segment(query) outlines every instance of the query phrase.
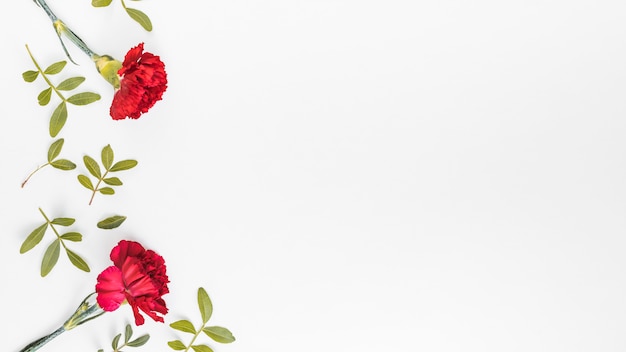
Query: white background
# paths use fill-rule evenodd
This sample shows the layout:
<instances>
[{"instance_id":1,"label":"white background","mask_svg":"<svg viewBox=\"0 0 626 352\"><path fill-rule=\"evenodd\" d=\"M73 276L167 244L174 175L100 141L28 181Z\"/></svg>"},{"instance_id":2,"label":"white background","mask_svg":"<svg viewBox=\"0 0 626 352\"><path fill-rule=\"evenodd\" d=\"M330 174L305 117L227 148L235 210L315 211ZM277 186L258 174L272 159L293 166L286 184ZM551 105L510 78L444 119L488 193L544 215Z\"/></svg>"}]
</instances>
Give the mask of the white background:
<instances>
[{"instance_id":1,"label":"white background","mask_svg":"<svg viewBox=\"0 0 626 352\"><path fill-rule=\"evenodd\" d=\"M42 66L65 58L45 13L31 1L13 1L3 6L1 72L2 121L0 190L2 350L14 351L61 324L85 295L93 291L97 274L110 264L108 252L121 238L136 240L165 256L171 281L166 324L184 318L199 323L195 290L204 286L214 302L213 324L229 327L238 341L222 346L202 336L217 352L410 351L624 351L626 347L626 161L626 4L622 1L533 0L515 1L358 1L354 0L178 1L151 0L126 4L150 15L155 29L148 34L128 17L117 0L109 8L92 8L89 1L49 0L51 8L98 53L122 58L128 49L140 42L165 61L170 85L161 102L139 120L112 121L107 114L113 93L81 51L69 47L80 66L68 65L54 81L81 74L88 79L77 91L91 90L102 94L101 101L85 107L70 106L62 156L79 164L76 170L65 172L45 167L21 190L22 179L44 161L51 139L47 133L48 119L59 98L44 108L37 104L36 95L46 87L44 82L23 83L20 73L34 68L23 45L27 43ZM49 277L39 277L39 264L52 232L33 250L20 256L19 247L26 236L43 221L38 206L51 217L76 217L72 230L83 233L85 241L69 246L89 261L91 273L75 270L63 254ZM125 183L114 196L100 196L88 207L89 192L77 183L76 176L87 171L81 161L85 153L95 157L110 142L117 159L137 158L139 167L118 174ZM133 318L128 305L54 339L42 351L110 351L110 340ZM141 351L167 351L166 340L191 337L149 320L134 331L153 335ZM98 230L95 222L114 214L129 216L120 229Z\"/></svg>"}]
</instances>

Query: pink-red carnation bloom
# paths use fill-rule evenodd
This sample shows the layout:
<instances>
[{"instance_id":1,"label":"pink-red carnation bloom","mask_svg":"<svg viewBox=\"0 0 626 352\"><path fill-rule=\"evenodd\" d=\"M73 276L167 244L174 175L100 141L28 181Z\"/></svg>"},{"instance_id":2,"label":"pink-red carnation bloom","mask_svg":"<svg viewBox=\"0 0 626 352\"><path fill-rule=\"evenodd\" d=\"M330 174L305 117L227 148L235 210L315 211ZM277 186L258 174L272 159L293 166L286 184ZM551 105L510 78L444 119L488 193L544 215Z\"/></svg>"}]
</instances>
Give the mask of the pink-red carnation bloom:
<instances>
[{"instance_id":1,"label":"pink-red carnation bloom","mask_svg":"<svg viewBox=\"0 0 626 352\"><path fill-rule=\"evenodd\" d=\"M120 79L120 87L115 93L110 110L110 114L113 119L118 120L128 118L137 119L144 113L148 111L161 98L167 87L167 76L165 71L164 64L160 59L160 57L148 52L143 52L144 43L140 43L135 47L129 50L118 72Z\"/></svg>"},{"instance_id":2,"label":"pink-red carnation bloom","mask_svg":"<svg viewBox=\"0 0 626 352\"><path fill-rule=\"evenodd\" d=\"M163 323L164 319L156 313L165 315L168 311L162 296L169 292L167 284L169 282L164 259L153 251L144 249L142 245L137 242L122 240L112 249L110 257L114 265L107 268L97 277L96 291L97 295L97 303L106 311L114 311L126 300L132 308L136 325L144 324L144 317L139 313L139 309L156 321Z\"/></svg>"}]
</instances>

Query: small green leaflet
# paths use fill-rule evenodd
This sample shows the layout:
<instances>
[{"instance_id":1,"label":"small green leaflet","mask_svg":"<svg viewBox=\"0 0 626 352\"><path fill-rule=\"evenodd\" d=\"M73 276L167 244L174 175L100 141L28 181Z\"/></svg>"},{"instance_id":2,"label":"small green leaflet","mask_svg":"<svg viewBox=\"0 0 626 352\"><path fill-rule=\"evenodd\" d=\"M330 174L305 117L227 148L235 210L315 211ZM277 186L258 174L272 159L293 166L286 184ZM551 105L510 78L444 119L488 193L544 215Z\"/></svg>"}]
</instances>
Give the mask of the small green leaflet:
<instances>
[{"instance_id":1,"label":"small green leaflet","mask_svg":"<svg viewBox=\"0 0 626 352\"><path fill-rule=\"evenodd\" d=\"M92 0L92 6L97 7L105 7L110 5L112 1L113 0Z\"/></svg>"},{"instance_id":2,"label":"small green leaflet","mask_svg":"<svg viewBox=\"0 0 626 352\"><path fill-rule=\"evenodd\" d=\"M127 170L133 168L139 163L135 160L124 160L114 164L110 170L114 172L119 171Z\"/></svg>"},{"instance_id":3,"label":"small green leaflet","mask_svg":"<svg viewBox=\"0 0 626 352\"><path fill-rule=\"evenodd\" d=\"M57 107L53 112L50 121L49 132L51 137L56 137L57 135L63 127L66 122L68 114L67 111L67 106L64 100Z\"/></svg>"},{"instance_id":4,"label":"small green leaflet","mask_svg":"<svg viewBox=\"0 0 626 352\"><path fill-rule=\"evenodd\" d=\"M169 341L168 344L172 349L177 350L185 350L186 348L186 346L179 340L175 340L173 341Z\"/></svg>"},{"instance_id":5,"label":"small green leaflet","mask_svg":"<svg viewBox=\"0 0 626 352\"><path fill-rule=\"evenodd\" d=\"M35 81L39 74L39 72L37 71L28 70L30 71L25 71L22 75L23 78L25 82L31 82Z\"/></svg>"},{"instance_id":6,"label":"small green leaflet","mask_svg":"<svg viewBox=\"0 0 626 352\"><path fill-rule=\"evenodd\" d=\"M60 61L55 63L54 63L47 67L44 71L44 73L48 75L52 75L60 73L66 65L68 63L65 61Z\"/></svg>"},{"instance_id":7,"label":"small green leaflet","mask_svg":"<svg viewBox=\"0 0 626 352\"><path fill-rule=\"evenodd\" d=\"M38 100L39 105L43 106L47 105L50 101L52 92L52 88L49 87L40 92L40 93L37 98Z\"/></svg>"},{"instance_id":8,"label":"small green leaflet","mask_svg":"<svg viewBox=\"0 0 626 352\"><path fill-rule=\"evenodd\" d=\"M50 273L50 272L56 264L58 260L60 252L60 240L56 239L50 244L45 253L42 261L41 268L41 276L44 277Z\"/></svg>"},{"instance_id":9,"label":"small green leaflet","mask_svg":"<svg viewBox=\"0 0 626 352\"><path fill-rule=\"evenodd\" d=\"M205 325L211 317L213 309L211 301L205 289L201 287L198 289L197 298L198 304L202 319L202 320Z\"/></svg>"},{"instance_id":10,"label":"small green leaflet","mask_svg":"<svg viewBox=\"0 0 626 352\"><path fill-rule=\"evenodd\" d=\"M67 98L67 102L68 102L74 105L86 105L94 102L100 100L100 95L96 93L88 92L82 92L84 93L79 93L74 95Z\"/></svg>"},{"instance_id":11,"label":"small green leaflet","mask_svg":"<svg viewBox=\"0 0 626 352\"><path fill-rule=\"evenodd\" d=\"M213 352L213 351L209 346L205 345L192 345L191 348L196 352Z\"/></svg>"},{"instance_id":12,"label":"small green leaflet","mask_svg":"<svg viewBox=\"0 0 626 352\"><path fill-rule=\"evenodd\" d=\"M64 139L60 138L51 144L49 148L47 158L48 162L52 162L60 153L62 149L64 143Z\"/></svg>"},{"instance_id":13,"label":"small green leaflet","mask_svg":"<svg viewBox=\"0 0 626 352\"><path fill-rule=\"evenodd\" d=\"M59 159L50 163L50 165L57 169L64 170L72 170L76 168L76 164L68 160L64 159Z\"/></svg>"},{"instance_id":14,"label":"small green leaflet","mask_svg":"<svg viewBox=\"0 0 626 352\"><path fill-rule=\"evenodd\" d=\"M170 327L176 330L177 330L188 333L194 334L197 332L196 331L193 325L190 321L186 320L180 320L170 324Z\"/></svg>"},{"instance_id":15,"label":"small green leaflet","mask_svg":"<svg viewBox=\"0 0 626 352\"><path fill-rule=\"evenodd\" d=\"M235 339L231 332L227 329L223 327L217 326L211 326L203 328L203 332L215 341L221 343L231 343L235 341Z\"/></svg>"},{"instance_id":16,"label":"small green leaflet","mask_svg":"<svg viewBox=\"0 0 626 352\"><path fill-rule=\"evenodd\" d=\"M141 11L136 9L130 8L126 8L126 11L130 17L141 25L145 30L149 32L153 29L151 21L147 15Z\"/></svg>"},{"instance_id":17,"label":"small green leaflet","mask_svg":"<svg viewBox=\"0 0 626 352\"><path fill-rule=\"evenodd\" d=\"M67 91L72 90L76 88L82 83L85 81L85 77L72 77L74 78L69 78L61 82L57 87L58 90Z\"/></svg>"},{"instance_id":18,"label":"small green leaflet","mask_svg":"<svg viewBox=\"0 0 626 352\"><path fill-rule=\"evenodd\" d=\"M88 265L79 255L72 251L66 248L65 249L68 257L71 263L76 267L81 270L86 272L90 272L90 269Z\"/></svg>"},{"instance_id":19,"label":"small green leaflet","mask_svg":"<svg viewBox=\"0 0 626 352\"><path fill-rule=\"evenodd\" d=\"M97 223L97 227L103 229L113 229L118 227L125 221L127 217L119 215L115 215L107 218Z\"/></svg>"},{"instance_id":20,"label":"small green leaflet","mask_svg":"<svg viewBox=\"0 0 626 352\"><path fill-rule=\"evenodd\" d=\"M28 251L33 248L40 243L48 227L48 223L47 222L33 230L25 240L22 245L20 249L20 253L22 254Z\"/></svg>"}]
</instances>

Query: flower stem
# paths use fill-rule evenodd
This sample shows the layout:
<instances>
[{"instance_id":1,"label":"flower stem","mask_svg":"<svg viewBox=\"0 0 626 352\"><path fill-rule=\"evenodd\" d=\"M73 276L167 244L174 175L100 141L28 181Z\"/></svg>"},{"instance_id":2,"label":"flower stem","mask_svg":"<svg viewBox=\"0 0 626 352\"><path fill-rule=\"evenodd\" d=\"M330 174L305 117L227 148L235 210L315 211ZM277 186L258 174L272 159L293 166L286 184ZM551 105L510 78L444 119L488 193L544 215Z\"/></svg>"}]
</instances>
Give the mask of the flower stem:
<instances>
[{"instance_id":1,"label":"flower stem","mask_svg":"<svg viewBox=\"0 0 626 352\"><path fill-rule=\"evenodd\" d=\"M64 34L71 41L82 51L92 59L98 55L88 47L84 41L80 38L61 20L55 15L44 0L33 0L36 4L40 6L46 13L50 19L57 34L60 40L64 50L69 59L74 62L68 52L61 38L61 34Z\"/></svg>"},{"instance_id":2,"label":"flower stem","mask_svg":"<svg viewBox=\"0 0 626 352\"><path fill-rule=\"evenodd\" d=\"M20 352L32 352L37 350L50 341L65 331L66 331L64 327L62 326L50 334L43 337L35 341L34 341L23 348Z\"/></svg>"}]
</instances>

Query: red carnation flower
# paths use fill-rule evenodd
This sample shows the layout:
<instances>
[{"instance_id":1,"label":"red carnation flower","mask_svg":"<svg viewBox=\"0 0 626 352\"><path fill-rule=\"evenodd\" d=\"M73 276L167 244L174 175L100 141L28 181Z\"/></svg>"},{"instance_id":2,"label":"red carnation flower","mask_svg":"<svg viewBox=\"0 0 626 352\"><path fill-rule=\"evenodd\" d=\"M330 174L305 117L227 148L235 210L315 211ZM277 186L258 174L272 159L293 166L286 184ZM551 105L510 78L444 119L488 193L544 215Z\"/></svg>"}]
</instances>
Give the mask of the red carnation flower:
<instances>
[{"instance_id":1,"label":"red carnation flower","mask_svg":"<svg viewBox=\"0 0 626 352\"><path fill-rule=\"evenodd\" d=\"M116 72L120 78L120 84L119 89L115 92L110 111L111 118L117 120L128 118L136 119L149 110L161 98L167 87L167 77L163 63L158 56L148 52L143 53L143 42L139 45L129 50L125 57L122 67Z\"/></svg>"},{"instance_id":2,"label":"red carnation flower","mask_svg":"<svg viewBox=\"0 0 626 352\"><path fill-rule=\"evenodd\" d=\"M115 311L125 300L129 303L133 311L136 325L144 324L144 317L139 313L139 309L156 321L161 322L165 320L156 313L166 314L168 310L162 296L169 292L167 284L169 280L166 274L166 267L163 258L151 250L147 250L137 242L122 240L112 249L110 257L114 264L103 271L97 278L96 291L98 304L106 311Z\"/></svg>"}]
</instances>

